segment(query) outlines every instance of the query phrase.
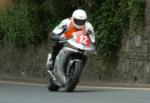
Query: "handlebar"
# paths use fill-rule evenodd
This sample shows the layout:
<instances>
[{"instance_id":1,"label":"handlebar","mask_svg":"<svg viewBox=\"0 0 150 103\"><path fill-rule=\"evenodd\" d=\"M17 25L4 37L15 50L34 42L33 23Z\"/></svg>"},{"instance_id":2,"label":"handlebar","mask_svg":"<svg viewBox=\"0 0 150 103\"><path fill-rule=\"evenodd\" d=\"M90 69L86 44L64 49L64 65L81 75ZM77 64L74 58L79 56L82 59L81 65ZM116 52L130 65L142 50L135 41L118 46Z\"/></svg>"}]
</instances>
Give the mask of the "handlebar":
<instances>
[{"instance_id":1,"label":"handlebar","mask_svg":"<svg viewBox=\"0 0 150 103\"><path fill-rule=\"evenodd\" d=\"M68 41L66 40L60 40L59 43L66 43Z\"/></svg>"}]
</instances>

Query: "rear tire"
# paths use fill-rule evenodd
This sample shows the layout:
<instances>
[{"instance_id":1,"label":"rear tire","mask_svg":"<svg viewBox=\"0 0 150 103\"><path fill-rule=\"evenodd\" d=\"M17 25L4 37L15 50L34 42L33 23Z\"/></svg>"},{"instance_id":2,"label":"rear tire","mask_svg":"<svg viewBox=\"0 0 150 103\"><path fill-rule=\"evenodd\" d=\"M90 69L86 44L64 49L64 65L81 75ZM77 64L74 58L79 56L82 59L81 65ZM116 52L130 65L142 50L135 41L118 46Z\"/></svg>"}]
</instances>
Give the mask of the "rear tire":
<instances>
[{"instance_id":1,"label":"rear tire","mask_svg":"<svg viewBox=\"0 0 150 103\"><path fill-rule=\"evenodd\" d=\"M48 78L48 83L47 87L49 91L58 91L59 90L59 86L55 85L53 79L52 78Z\"/></svg>"},{"instance_id":2,"label":"rear tire","mask_svg":"<svg viewBox=\"0 0 150 103\"><path fill-rule=\"evenodd\" d=\"M75 62L71 65L73 66L70 66L69 70L70 68L70 75L67 80L67 83L65 87L65 91L68 92L73 92L73 91L78 83L79 81L80 76L82 71L81 64L81 62Z\"/></svg>"}]
</instances>

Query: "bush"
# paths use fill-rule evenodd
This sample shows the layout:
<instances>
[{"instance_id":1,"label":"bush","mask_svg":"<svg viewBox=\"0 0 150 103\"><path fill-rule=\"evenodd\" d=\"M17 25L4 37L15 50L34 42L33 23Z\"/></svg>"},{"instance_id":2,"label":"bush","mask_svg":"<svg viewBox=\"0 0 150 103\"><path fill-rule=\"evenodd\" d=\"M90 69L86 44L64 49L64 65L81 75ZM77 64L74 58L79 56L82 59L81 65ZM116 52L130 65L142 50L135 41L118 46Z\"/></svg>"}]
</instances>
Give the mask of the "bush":
<instances>
[{"instance_id":1,"label":"bush","mask_svg":"<svg viewBox=\"0 0 150 103\"><path fill-rule=\"evenodd\" d=\"M109 59L113 56L111 55L117 54L117 52L121 45L121 41L125 30L126 32L129 28L129 26L133 26L134 30L136 31L143 20L144 14L144 0L72 0L74 6L82 8L88 11L89 17L89 19L94 26L96 33L97 47L97 51L99 55L99 57L110 60Z\"/></svg>"},{"instance_id":2,"label":"bush","mask_svg":"<svg viewBox=\"0 0 150 103\"><path fill-rule=\"evenodd\" d=\"M15 0L15 2L13 6L6 12L0 17L0 32L1 38L5 39L6 42L12 42L19 46L26 46L29 44L38 45L42 40L46 40L47 36L48 28L48 26L52 17L50 13L46 13L48 12L44 6L39 4L41 2L36 2L36 0L31 2L30 0ZM5 36L2 36L3 35Z\"/></svg>"},{"instance_id":3,"label":"bush","mask_svg":"<svg viewBox=\"0 0 150 103\"><path fill-rule=\"evenodd\" d=\"M7 41L10 41L16 43L18 45L25 45L28 41L32 39L34 35L34 33L32 29L32 25L30 21L33 19L28 16L28 9L27 2L21 2L23 3L13 5L9 10L0 17L1 18L0 20L1 24L1 28L3 31L5 38L3 38Z\"/></svg>"},{"instance_id":4,"label":"bush","mask_svg":"<svg viewBox=\"0 0 150 103\"><path fill-rule=\"evenodd\" d=\"M97 48L98 54L102 57L107 58L109 59L113 54L113 53L117 51L121 44L121 40L123 35L123 31L127 30L130 24L137 28L139 24L139 21L142 21L144 13L144 0L54 0L14 0L15 2L13 6L5 13L0 17L0 39L4 38L6 42L7 41L15 42L15 44L20 45L25 45L32 44L37 45L42 41L47 39L47 33L52 30L54 26L63 19L67 17L71 17L72 12L77 8L81 8L87 11L89 20L93 25L95 29L97 44Z\"/></svg>"}]
</instances>

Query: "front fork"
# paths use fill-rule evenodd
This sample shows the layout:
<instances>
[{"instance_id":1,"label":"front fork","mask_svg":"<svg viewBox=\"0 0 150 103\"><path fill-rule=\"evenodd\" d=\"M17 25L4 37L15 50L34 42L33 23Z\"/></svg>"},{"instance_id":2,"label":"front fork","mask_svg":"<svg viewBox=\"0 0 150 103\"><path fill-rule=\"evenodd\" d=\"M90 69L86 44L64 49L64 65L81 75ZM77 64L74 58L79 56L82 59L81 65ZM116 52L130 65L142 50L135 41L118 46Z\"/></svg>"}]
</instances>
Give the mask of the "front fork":
<instances>
[{"instance_id":1,"label":"front fork","mask_svg":"<svg viewBox=\"0 0 150 103\"><path fill-rule=\"evenodd\" d=\"M82 61L78 59L74 59L72 60L68 60L70 61L68 65L67 64L66 76L69 76L70 74L70 69L73 64L73 63L78 62L80 62L82 65Z\"/></svg>"}]
</instances>

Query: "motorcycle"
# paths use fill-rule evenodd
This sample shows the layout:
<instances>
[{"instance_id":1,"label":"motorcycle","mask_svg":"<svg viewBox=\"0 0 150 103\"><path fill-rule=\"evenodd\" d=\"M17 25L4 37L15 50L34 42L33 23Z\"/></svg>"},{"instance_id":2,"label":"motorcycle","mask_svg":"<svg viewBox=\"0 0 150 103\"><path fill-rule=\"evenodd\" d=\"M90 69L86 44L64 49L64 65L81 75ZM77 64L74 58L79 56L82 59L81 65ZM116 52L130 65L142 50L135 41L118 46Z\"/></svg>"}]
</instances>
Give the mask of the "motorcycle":
<instances>
[{"instance_id":1,"label":"motorcycle","mask_svg":"<svg viewBox=\"0 0 150 103\"><path fill-rule=\"evenodd\" d=\"M87 61L88 55L91 54L95 53L95 47L90 41L90 40L89 36L85 35L84 34L82 31L80 31L72 33L72 38L65 41L59 41L61 42L65 43L64 44L63 48L62 48L56 57L56 59L54 63L54 68L51 72L51 70L47 70L50 76L48 78L48 83L47 87L49 91L58 91L59 89L59 88L63 87L66 92L73 92L75 88L79 82L80 77L84 67ZM52 59L51 58L51 54L48 54L48 60Z\"/></svg>"}]
</instances>

